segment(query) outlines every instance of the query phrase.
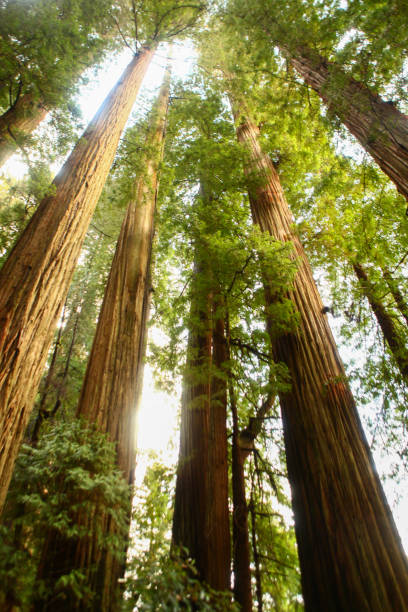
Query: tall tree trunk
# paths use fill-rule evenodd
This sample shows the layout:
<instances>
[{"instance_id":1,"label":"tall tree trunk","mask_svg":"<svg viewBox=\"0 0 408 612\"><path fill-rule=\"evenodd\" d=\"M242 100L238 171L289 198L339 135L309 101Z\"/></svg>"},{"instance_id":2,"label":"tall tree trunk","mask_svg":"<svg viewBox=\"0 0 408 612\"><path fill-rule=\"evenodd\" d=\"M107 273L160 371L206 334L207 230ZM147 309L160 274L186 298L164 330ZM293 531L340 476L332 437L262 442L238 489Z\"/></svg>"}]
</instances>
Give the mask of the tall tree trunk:
<instances>
[{"instance_id":1,"label":"tall tree trunk","mask_svg":"<svg viewBox=\"0 0 408 612\"><path fill-rule=\"evenodd\" d=\"M39 125L46 117L48 110L42 103L34 98L31 94L27 93L19 97L12 107L7 110L4 114L0 116L0 168L25 140Z\"/></svg>"},{"instance_id":2,"label":"tall tree trunk","mask_svg":"<svg viewBox=\"0 0 408 612\"><path fill-rule=\"evenodd\" d=\"M406 324L408 325L408 304L401 291L399 288L397 281L393 278L391 273L389 269L385 268L382 271L383 277L389 288L394 299L396 305L399 311L404 319Z\"/></svg>"},{"instance_id":3,"label":"tall tree trunk","mask_svg":"<svg viewBox=\"0 0 408 612\"><path fill-rule=\"evenodd\" d=\"M226 419L227 397L226 383L221 371L225 362L224 324L220 310L219 294L211 284L212 277L208 262L200 258L199 247L196 247L196 260L193 284L189 336L182 402L180 445L177 473L173 527L173 543L177 546L187 548L190 556L194 560L201 579L215 589L225 591L230 588L230 540L229 527L227 437Z\"/></svg>"},{"instance_id":4,"label":"tall tree trunk","mask_svg":"<svg viewBox=\"0 0 408 612\"><path fill-rule=\"evenodd\" d=\"M252 215L255 224L278 240L291 241L300 265L288 296L298 312L300 321L297 331L272 338L274 359L287 365L291 378L291 390L280 394L289 480L291 484L296 533L301 567L303 596L307 610L402 610L408 608L408 578L407 563L392 516L380 484L345 375L306 256L298 238L292 231L293 220L283 193L277 173L270 159L264 155L258 142L259 130L249 118L244 108L234 104L238 139L246 148L250 158L245 171L251 178L249 186Z\"/></svg>"},{"instance_id":5,"label":"tall tree trunk","mask_svg":"<svg viewBox=\"0 0 408 612\"><path fill-rule=\"evenodd\" d=\"M227 365L228 387L233 426L232 435L232 485L233 507L233 558L234 580L234 597L241 607L242 612L252 612L252 598L249 537L248 526L248 508L246 500L244 465L245 456L241 448L239 437L240 435L238 419L238 412L231 368ZM227 350L225 362L230 363L231 359L230 350L230 339L229 318L227 312L226 319L226 346Z\"/></svg>"},{"instance_id":6,"label":"tall tree trunk","mask_svg":"<svg viewBox=\"0 0 408 612\"><path fill-rule=\"evenodd\" d=\"M395 320L387 310L381 300L376 295L377 292L375 287L368 277L367 273L363 266L357 262L353 262L352 265L362 291L368 301L380 327L385 340L404 379L408 384L408 351L405 343L402 339Z\"/></svg>"},{"instance_id":7,"label":"tall tree trunk","mask_svg":"<svg viewBox=\"0 0 408 612\"><path fill-rule=\"evenodd\" d=\"M172 535L174 546L186 548L190 557L194 560L200 576L204 581L209 574L209 566L211 562L209 558L208 533L206 522L206 512L208 504L208 456L210 417L210 371L211 355L210 295L202 296L197 288L197 280L203 271L201 266L196 262L194 273L186 366L183 381L183 389L181 401L181 421L179 459L178 460Z\"/></svg>"},{"instance_id":8,"label":"tall tree trunk","mask_svg":"<svg viewBox=\"0 0 408 612\"><path fill-rule=\"evenodd\" d=\"M131 110L146 70L155 50L146 48L134 57L90 124L53 183L54 193L45 197L9 256L0 273L0 398L2 419L0 423L0 509L4 502L18 448L30 414L58 316L64 302L85 234L111 165L121 133Z\"/></svg>"},{"instance_id":9,"label":"tall tree trunk","mask_svg":"<svg viewBox=\"0 0 408 612\"><path fill-rule=\"evenodd\" d=\"M331 111L338 116L367 152L369 152L383 171L394 183L401 194L408 200L408 117L400 112L394 105L385 101L365 85L349 76L338 64L331 62L308 47L299 47L294 51L289 51L282 45L283 51L289 55L292 65L302 76L307 84L311 86L328 106Z\"/></svg>"},{"instance_id":10,"label":"tall tree trunk","mask_svg":"<svg viewBox=\"0 0 408 612\"><path fill-rule=\"evenodd\" d=\"M39 432L44 419L47 418L48 412L46 408L46 402L55 373L55 368L57 357L59 352L65 317L65 314L67 302L66 301L62 312L61 323L55 341L51 359L46 378L45 379L44 386L41 393L37 417L36 417L30 437L30 441L33 446L37 445L39 437Z\"/></svg>"},{"instance_id":11,"label":"tall tree trunk","mask_svg":"<svg viewBox=\"0 0 408 612\"><path fill-rule=\"evenodd\" d=\"M134 187L134 198L129 204L121 230L106 289L103 303L77 409L77 415L96 425L101 432L106 433L116 444L118 466L129 484L133 484L136 455L136 420L142 380L146 343L146 332L150 298L150 267L153 238L158 178L158 168L161 156L169 96L170 76L168 71L152 119L146 142L147 153L145 171L137 180ZM117 611L119 604L118 580L123 573L125 558L118 559L108 549L99 547L92 538L67 539L52 530L48 537L40 568L39 577L52 583L57 577L72 569L79 569L87 574L87 586L96 592L90 610L109 612ZM117 530L113 519L100 508L98 516L86 519L90 532L96 536L97 525L103 530L104 535L114 537ZM69 596L59 604L59 610L75 610L80 604ZM47 609L48 601L40 608L37 603L37 609ZM80 523L84 520L81 515L74 518ZM129 525L131 509L129 505Z\"/></svg>"},{"instance_id":12,"label":"tall tree trunk","mask_svg":"<svg viewBox=\"0 0 408 612\"><path fill-rule=\"evenodd\" d=\"M224 375L225 363L227 359L223 316L220 311L223 306L220 295L216 293L213 302L213 314L212 318L213 336L212 340L213 346L209 431L209 504L207 512L208 535L209 541L209 571L206 581L213 588L220 591L225 591L230 588L231 560L230 528L229 519L228 490L228 455L227 432L227 385Z\"/></svg>"},{"instance_id":13,"label":"tall tree trunk","mask_svg":"<svg viewBox=\"0 0 408 612\"><path fill-rule=\"evenodd\" d=\"M259 555L257 542L256 519L256 515L254 495L254 490L255 484L252 478L251 487L251 493L250 497L249 510L251 518L251 541L254 563L254 570L256 589L256 596L258 612L263 612L263 602L262 581L260 557Z\"/></svg>"}]
</instances>

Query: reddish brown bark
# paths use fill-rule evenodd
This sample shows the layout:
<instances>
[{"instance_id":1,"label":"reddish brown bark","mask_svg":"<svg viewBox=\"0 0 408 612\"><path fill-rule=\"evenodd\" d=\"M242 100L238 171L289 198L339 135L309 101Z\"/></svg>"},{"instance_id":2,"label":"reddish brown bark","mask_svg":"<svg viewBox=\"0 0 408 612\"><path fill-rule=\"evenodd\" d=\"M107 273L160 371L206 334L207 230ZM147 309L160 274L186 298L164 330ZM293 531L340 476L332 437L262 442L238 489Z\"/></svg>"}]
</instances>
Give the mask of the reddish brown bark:
<instances>
[{"instance_id":1,"label":"reddish brown bark","mask_svg":"<svg viewBox=\"0 0 408 612\"><path fill-rule=\"evenodd\" d=\"M146 318L148 307L151 250L153 240L158 178L158 167L161 155L169 95L169 78L159 93L158 106L155 110L153 122L146 140L146 149L149 155L145 161L145 170L137 180L134 189L134 198L129 204L120 234L109 277L102 307L76 414L96 424L101 431L108 433L111 439L117 443L118 463L128 483L132 482L136 448L135 443L135 399L139 385L139 373L142 367L144 357L142 349L145 343L145 330L142 322L147 323Z\"/></svg>"},{"instance_id":2,"label":"reddish brown bark","mask_svg":"<svg viewBox=\"0 0 408 612\"><path fill-rule=\"evenodd\" d=\"M172 536L175 546L186 548L190 557L194 559L200 576L205 579L208 574L209 560L208 534L206 526L206 514L208 494L208 445L209 435L210 389L211 336L209 295L203 300L193 290L186 366L181 403L181 421L179 457L178 461ZM200 272L200 268L197 264L195 271L195 278Z\"/></svg>"},{"instance_id":3,"label":"reddish brown bark","mask_svg":"<svg viewBox=\"0 0 408 612\"><path fill-rule=\"evenodd\" d=\"M142 381L146 342L146 333L150 296L150 266L154 229L158 176L169 96L170 74L168 73L161 91L146 141L145 171L137 180L134 187L134 196L128 207L122 226L115 253L77 410L77 416L86 419L116 443L118 465L128 483L133 484L134 469L136 457L136 419ZM70 570L81 570L87 574L87 586L96 593L88 610L112 612L118 609L120 592L118 586L118 580L124 572L124 558L118 559L108 550L100 546L93 540L97 524L106 536L115 536L116 529L113 519L104 513L102 507L97 516L85 519L92 536L76 540L63 538L53 531L49 534L43 554L39 575L42 580L52 580ZM59 610L82 609L77 600L68 593L64 601L59 602ZM76 516L78 523L83 525L84 517Z\"/></svg>"},{"instance_id":4,"label":"reddish brown bark","mask_svg":"<svg viewBox=\"0 0 408 612\"><path fill-rule=\"evenodd\" d=\"M363 293L367 299L383 334L385 340L404 379L408 382L408 351L405 343L399 331L395 320L387 310L381 300L377 296L377 292L375 287L368 277L367 273L363 266L357 262L353 262L353 268L358 280Z\"/></svg>"},{"instance_id":5,"label":"reddish brown bark","mask_svg":"<svg viewBox=\"0 0 408 612\"><path fill-rule=\"evenodd\" d=\"M0 425L0 506L2 506L19 446L34 400L55 326L67 293L77 259L94 209L112 162L119 139L154 51L146 48L133 59L87 129L53 183L54 193L44 198L2 269L0 275L0 396L2 419Z\"/></svg>"},{"instance_id":6,"label":"reddish brown bark","mask_svg":"<svg viewBox=\"0 0 408 612\"><path fill-rule=\"evenodd\" d=\"M270 159L263 154L258 141L259 131L242 108L236 109L238 139L247 149L250 159L245 170L252 179L257 176L257 182L250 181L250 197L253 220L263 230L279 240L292 242L299 268L288 296L299 314L300 323L297 331L272 338L275 361L285 362L291 377L291 391L280 394L289 479L291 483L296 532L302 576L302 586L306 610L402 610L408 607L408 578L407 563L394 522L375 469L344 372L305 253L291 226L293 222L278 176Z\"/></svg>"},{"instance_id":7,"label":"reddish brown bark","mask_svg":"<svg viewBox=\"0 0 408 612\"><path fill-rule=\"evenodd\" d=\"M200 578L214 589L224 591L230 588L230 539L229 528L227 439L226 417L227 397L224 377L220 375L225 359L225 350L223 320L218 313L219 304L208 285L203 288L202 279L212 278L207 263L196 264L192 299L187 359L182 400L180 447L177 475L173 527L173 543L188 550L189 555L195 562Z\"/></svg>"},{"instance_id":8,"label":"reddish brown bark","mask_svg":"<svg viewBox=\"0 0 408 612\"><path fill-rule=\"evenodd\" d=\"M46 117L48 110L41 102L36 100L31 94L26 94L19 97L13 106L0 116L0 167L4 164L11 155L17 150L19 146L24 144L24 140L33 132Z\"/></svg>"},{"instance_id":9,"label":"reddish brown bark","mask_svg":"<svg viewBox=\"0 0 408 612\"><path fill-rule=\"evenodd\" d=\"M306 47L299 47L293 52L288 52L292 64L302 76L307 84L311 86L328 106L331 111L336 114L360 143L372 156L383 171L394 183L401 194L408 200L408 117L400 112L393 104L388 103L362 83L352 78L337 64L328 60Z\"/></svg>"}]
</instances>

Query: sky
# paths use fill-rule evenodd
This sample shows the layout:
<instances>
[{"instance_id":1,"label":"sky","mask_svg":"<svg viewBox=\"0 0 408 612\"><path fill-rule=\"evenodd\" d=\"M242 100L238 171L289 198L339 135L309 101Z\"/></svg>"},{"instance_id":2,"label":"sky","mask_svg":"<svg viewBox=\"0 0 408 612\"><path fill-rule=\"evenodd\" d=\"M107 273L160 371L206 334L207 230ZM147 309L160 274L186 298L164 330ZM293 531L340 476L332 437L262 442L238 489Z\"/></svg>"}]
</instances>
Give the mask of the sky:
<instances>
[{"instance_id":1,"label":"sky","mask_svg":"<svg viewBox=\"0 0 408 612\"><path fill-rule=\"evenodd\" d=\"M140 483L146 468L146 454L151 450L161 453L172 463L176 463L178 438L177 425L177 417L180 397L173 397L156 389L151 368L146 364L144 387L139 417L138 438L138 466L136 472L136 483ZM84 126L89 122L119 77L131 58L130 50L126 50L111 61L100 70L96 78L90 74L89 84L82 88L79 101L82 112ZM136 105L141 104L147 106L160 87L167 58L167 47L163 45L154 58L142 86ZM405 548L408 552L408 496L405 491L399 491L400 500L396 501L397 491L395 483L389 481L383 484ZM193 70L196 55L192 46L188 42L174 46L172 64L174 78L183 78ZM14 157L4 166L4 171L19 178L25 172L25 166L22 161ZM387 470L387 458L376 455L375 460L380 474ZM52 168L57 172L58 168Z\"/></svg>"}]
</instances>

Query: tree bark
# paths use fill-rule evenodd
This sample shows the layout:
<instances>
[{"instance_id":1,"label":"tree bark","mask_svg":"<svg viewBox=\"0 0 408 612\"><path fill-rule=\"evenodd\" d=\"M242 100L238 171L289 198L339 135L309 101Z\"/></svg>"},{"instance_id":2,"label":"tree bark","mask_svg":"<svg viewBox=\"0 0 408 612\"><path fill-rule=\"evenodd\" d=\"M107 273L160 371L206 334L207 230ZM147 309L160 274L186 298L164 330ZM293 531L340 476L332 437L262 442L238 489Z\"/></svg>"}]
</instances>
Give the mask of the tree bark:
<instances>
[{"instance_id":1,"label":"tree bark","mask_svg":"<svg viewBox=\"0 0 408 612\"><path fill-rule=\"evenodd\" d=\"M173 523L173 542L175 546L186 548L190 557L194 560L201 580L216 590L225 591L230 588L230 544L228 498L228 473L226 416L227 398L225 381L220 372L225 361L224 325L219 313L219 294L210 287L211 281L203 288L200 284L200 278L211 279L211 271L208 263L200 259L196 251L195 276L193 286L187 359L182 400L180 444Z\"/></svg>"},{"instance_id":2,"label":"tree bark","mask_svg":"<svg viewBox=\"0 0 408 612\"><path fill-rule=\"evenodd\" d=\"M408 607L408 579L407 562L362 429L353 398L346 381L345 373L323 310L323 306L308 262L299 240L292 230L293 221L276 171L270 159L263 154L258 140L259 130L249 118L244 108L234 104L238 139L246 147L250 159L246 166L246 172L251 178L249 189L253 221L277 240L292 242L299 267L289 295L299 315L300 322L297 331L272 338L274 359L287 365L291 378L291 391L280 394L289 480L291 484L296 533L302 577L302 587L306 609L334 611L355 610L402 610Z\"/></svg>"},{"instance_id":3,"label":"tree bark","mask_svg":"<svg viewBox=\"0 0 408 612\"><path fill-rule=\"evenodd\" d=\"M200 296L198 291L193 286L186 366L183 382L183 389L181 401L181 414L180 447L178 460L172 535L173 543L176 547L186 548L190 557L194 560L200 576L204 581L209 574L210 561L209 556L208 533L206 522L208 499L208 462L210 399L211 382L210 378L211 350L210 296ZM196 262L193 284L202 272L201 266Z\"/></svg>"},{"instance_id":4,"label":"tree bark","mask_svg":"<svg viewBox=\"0 0 408 612\"><path fill-rule=\"evenodd\" d=\"M46 402L53 378L54 378L56 362L60 347L62 333L64 324L66 307L66 301L62 313L61 322L54 345L54 348L42 391L40 397L38 412L36 419L35 419L32 431L30 435L30 443L34 446L36 446L38 442L40 429L43 422L48 416L49 412L46 408Z\"/></svg>"},{"instance_id":5,"label":"tree bark","mask_svg":"<svg viewBox=\"0 0 408 612\"><path fill-rule=\"evenodd\" d=\"M362 83L349 76L341 67L306 47L298 47L294 52L290 51L282 45L283 51L289 55L291 63L304 79L318 94L333 113L338 116L347 128L373 158L383 171L394 183L401 194L408 200L408 117L400 112L393 104L385 101Z\"/></svg>"},{"instance_id":6,"label":"tree bark","mask_svg":"<svg viewBox=\"0 0 408 612\"><path fill-rule=\"evenodd\" d=\"M23 144L25 139L33 132L46 117L48 110L41 102L35 99L32 95L27 93L19 97L12 107L7 110L4 114L0 116L0 168L17 149Z\"/></svg>"},{"instance_id":7,"label":"tree bark","mask_svg":"<svg viewBox=\"0 0 408 612\"><path fill-rule=\"evenodd\" d=\"M232 413L233 425L232 452L232 484L233 506L233 556L234 578L234 598L240 605L241 612L252 612L252 606L251 570L248 523L248 508L246 500L244 465L244 456L239 443L239 435L238 416L234 390L231 378L229 384L230 405Z\"/></svg>"},{"instance_id":8,"label":"tree bark","mask_svg":"<svg viewBox=\"0 0 408 612\"><path fill-rule=\"evenodd\" d=\"M263 612L263 603L262 580L260 557L259 555L257 541L256 518L255 504L253 492L255 484L253 480L251 483L251 493L249 507L249 511L251 518L251 541L254 563L254 570L256 589L256 596L258 612Z\"/></svg>"},{"instance_id":9,"label":"tree bark","mask_svg":"<svg viewBox=\"0 0 408 612\"><path fill-rule=\"evenodd\" d=\"M32 407L55 326L64 301L90 220L112 162L119 139L154 51L146 47L134 57L90 124L53 183L54 192L45 197L12 251L0 274L0 399L2 410L2 419L0 425L0 509L3 505L15 459Z\"/></svg>"},{"instance_id":10,"label":"tree bark","mask_svg":"<svg viewBox=\"0 0 408 612\"><path fill-rule=\"evenodd\" d=\"M229 514L228 495L228 455L227 432L227 384L223 374L227 357L225 339L224 319L220 311L222 304L219 294L216 294L213 301L213 314L212 319L213 335L212 340L213 348L211 384L209 443L209 505L207 513L209 548L209 571L206 581L213 588L220 591L230 590L230 578L231 552Z\"/></svg>"},{"instance_id":11,"label":"tree bark","mask_svg":"<svg viewBox=\"0 0 408 612\"><path fill-rule=\"evenodd\" d=\"M129 203L118 241L106 289L103 303L77 409L77 415L94 424L116 444L117 462L127 482L133 485L136 454L136 421L142 381L150 296L150 269L158 179L158 168L161 158L170 88L170 74L168 71L152 117L152 121L146 140L146 150L145 171L136 181L133 200ZM122 560L115 557L108 549L98 547L92 538L68 539L51 530L46 545L46 552L42 559L39 578L55 582L56 576L78 568L87 574L87 586L96 593L88 610L112 612L118 610L120 592L118 581L124 570L126 547ZM97 516L86 519L89 531L96 534L97 523L105 535L114 537L117 530L113 519L101 509ZM59 605L59 610L68 610L80 609L80 603L68 595ZM80 523L84 520L81 515L75 519ZM129 505L129 526L131 510Z\"/></svg>"},{"instance_id":12,"label":"tree bark","mask_svg":"<svg viewBox=\"0 0 408 612\"><path fill-rule=\"evenodd\" d=\"M405 322L408 327L408 305L401 291L398 286L398 282L393 278L391 273L389 269L386 268L382 270L383 277L389 288L394 299L395 303Z\"/></svg>"},{"instance_id":13,"label":"tree bark","mask_svg":"<svg viewBox=\"0 0 408 612\"><path fill-rule=\"evenodd\" d=\"M401 337L395 320L389 313L380 299L376 295L376 289L369 279L366 271L362 265L357 262L353 262L352 265L362 291L369 303L384 337L404 380L408 383L408 351L405 343Z\"/></svg>"}]
</instances>

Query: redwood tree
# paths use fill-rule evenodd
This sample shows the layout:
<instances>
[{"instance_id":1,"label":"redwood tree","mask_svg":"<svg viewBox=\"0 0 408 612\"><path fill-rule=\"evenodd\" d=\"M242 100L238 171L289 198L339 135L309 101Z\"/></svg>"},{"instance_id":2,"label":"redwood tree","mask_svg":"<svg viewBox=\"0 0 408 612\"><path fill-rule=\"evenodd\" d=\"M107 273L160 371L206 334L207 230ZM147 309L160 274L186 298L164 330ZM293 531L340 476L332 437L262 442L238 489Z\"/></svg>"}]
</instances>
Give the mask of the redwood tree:
<instances>
[{"instance_id":1,"label":"redwood tree","mask_svg":"<svg viewBox=\"0 0 408 612\"><path fill-rule=\"evenodd\" d=\"M22 145L43 120L50 110L64 105L71 96L81 73L98 62L115 37L119 35L114 19L116 9L106 0L76 0L63 4L49 0L28 0L24 2L3 2L0 8L0 32L2 63L0 70L0 166Z\"/></svg>"},{"instance_id":2,"label":"redwood tree","mask_svg":"<svg viewBox=\"0 0 408 612\"><path fill-rule=\"evenodd\" d=\"M189 555L195 561L197 569L203 580L208 576L210 563L208 545L208 536L206 526L206 510L208 503L208 462L210 395L211 383L210 374L211 352L210 301L209 295L200 296L197 288L193 286L190 313L191 322L188 337L186 367L183 382L181 405L180 443L176 485L172 535L175 546L186 548ZM200 264L196 261L193 282L198 283L197 279L202 271Z\"/></svg>"},{"instance_id":3,"label":"redwood tree","mask_svg":"<svg viewBox=\"0 0 408 612\"><path fill-rule=\"evenodd\" d=\"M313 3L291 2L283 3L272 0L252 3L250 8L241 0L231 0L230 6L233 29L242 27L241 31L249 41L249 47L256 72L264 69L266 63L257 61L264 56L274 57L274 46L280 49L281 54L288 60L308 85L314 89L333 114L338 117L392 181L403 196L408 200L408 117L397 109L393 101L385 100L364 81L364 74L383 70L387 76L387 86L391 77L398 74L402 60L401 49L394 45L390 27L383 33L385 51L384 64L390 63L390 56L393 56L393 71L383 66L383 54L370 54L370 44L366 47L362 44L363 52L356 46L351 62L358 75L356 79L349 74L349 67L343 65L335 60L336 48L343 47L346 38L353 38L353 28L360 28L352 22L357 7L343 8L337 12L333 6L322 7ZM376 10L370 3L361 2L357 11L370 14ZM321 55L318 48L332 51L330 55ZM389 7L391 18L399 11ZM279 69L275 66L275 77L280 78ZM361 41L367 41L363 35Z\"/></svg>"},{"instance_id":4,"label":"redwood tree","mask_svg":"<svg viewBox=\"0 0 408 612\"><path fill-rule=\"evenodd\" d=\"M408 118L393 105L383 99L366 85L349 76L340 66L304 46L289 51L282 45L283 52L288 55L292 64L305 80L318 94L329 108L343 123L395 184L399 192L408 200Z\"/></svg>"},{"instance_id":5,"label":"redwood tree","mask_svg":"<svg viewBox=\"0 0 408 612\"><path fill-rule=\"evenodd\" d=\"M40 101L35 100L33 96L29 94L25 94L17 99L13 105L0 117L0 168L7 160L18 148L23 142L23 140L35 130L45 118L48 112L48 108Z\"/></svg>"},{"instance_id":6,"label":"redwood tree","mask_svg":"<svg viewBox=\"0 0 408 612\"><path fill-rule=\"evenodd\" d=\"M378 295L378 290L368 277L367 270L358 262L354 261L352 265L363 294L367 299L385 339L404 380L408 383L408 351L401 332L398 328L398 321L386 308L382 300Z\"/></svg>"},{"instance_id":7,"label":"redwood tree","mask_svg":"<svg viewBox=\"0 0 408 612\"><path fill-rule=\"evenodd\" d=\"M144 169L137 178L122 226L115 253L77 410L77 416L89 421L116 443L117 462L127 483L133 484L136 455L136 428L137 406L142 384L150 290L150 268L159 167L169 97L170 75L168 71L150 122L145 144ZM108 548L98 545L98 528L105 537L114 537L117 530L113 519L101 509L97 516L89 517L79 513L74 516L74 521L87 526L90 535L82 538L68 538L51 529L46 539L38 577L53 584L56 578L73 570L81 570L87 575L87 586L95 593L89 610L116 610L118 605L118 581L124 570L124 558L118 559ZM68 590L63 599L59 601L59 609L73 610L79 605L75 594ZM36 603L38 609L50 605L50 601ZM131 509L129 504L129 523Z\"/></svg>"},{"instance_id":8,"label":"redwood tree","mask_svg":"<svg viewBox=\"0 0 408 612\"><path fill-rule=\"evenodd\" d=\"M247 152L246 169L253 221L277 240L292 242L294 254L300 263L289 296L299 316L298 330L282 334L272 334L274 358L287 366L291 379L291 391L280 393L289 480L291 485L296 532L302 576L302 587L306 608L311 610L380 609L404 609L408 604L408 581L407 562L367 444L346 378L307 259L298 238L292 229L293 221L276 171L270 159L262 152L259 142L259 128L251 121L245 106L234 99L234 110L238 138ZM266 296L269 301L273 300L266 283Z\"/></svg>"},{"instance_id":9,"label":"redwood tree","mask_svg":"<svg viewBox=\"0 0 408 612\"><path fill-rule=\"evenodd\" d=\"M215 589L222 591L228 590L230 583L230 547L228 501L228 474L227 451L226 410L227 401L225 380L220 373L221 364L225 361L225 347L222 320L217 312L217 300L213 300L211 285L202 280L212 276L205 258L196 263L193 284L186 366L183 385L179 458L178 462L173 523L173 542L176 546L186 548L190 557L195 561L201 579Z\"/></svg>"},{"instance_id":10,"label":"redwood tree","mask_svg":"<svg viewBox=\"0 0 408 612\"><path fill-rule=\"evenodd\" d=\"M134 102L143 78L154 52L154 48L145 47L134 57L90 124L52 184L49 195L45 197L5 263L0 273L0 392L2 411L0 431L0 506L3 505L18 448L30 414L56 323L67 293L77 259L93 212L112 162L120 136Z\"/></svg>"},{"instance_id":11,"label":"redwood tree","mask_svg":"<svg viewBox=\"0 0 408 612\"><path fill-rule=\"evenodd\" d=\"M224 307L221 287L215 268L215 263L209 251L207 236L211 235L217 223L210 211L215 201L211 182L199 161L197 166L204 174L200 181L200 197L193 203L193 209L188 216L194 218L193 232L194 268L190 291L190 313L187 324L189 333L183 385L179 458L178 460L172 537L174 545L186 549L196 565L200 579L217 591L227 591L230 586L230 536L228 496L227 407L227 388L223 368L227 356L224 335Z\"/></svg>"}]
</instances>

